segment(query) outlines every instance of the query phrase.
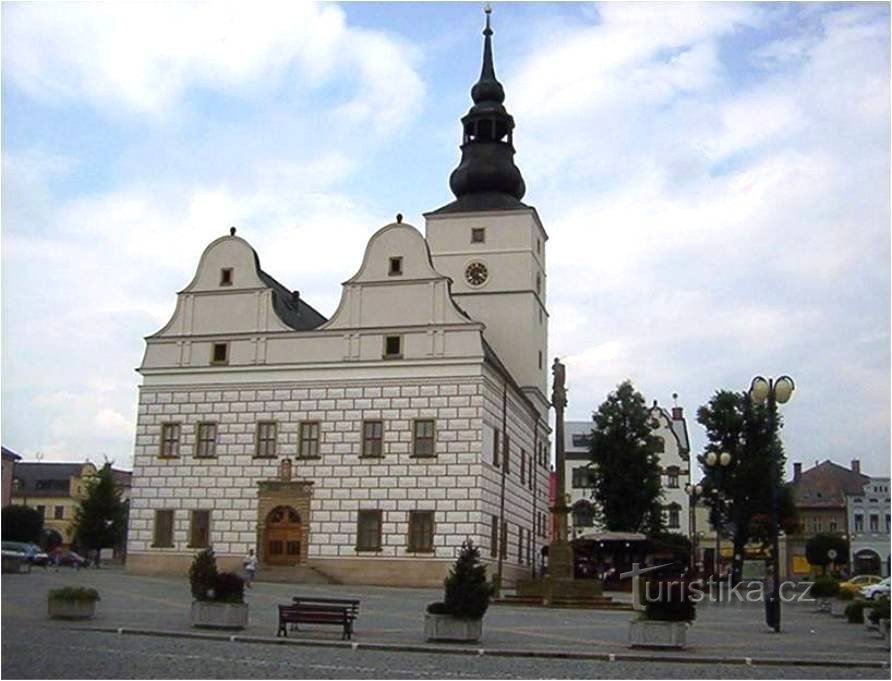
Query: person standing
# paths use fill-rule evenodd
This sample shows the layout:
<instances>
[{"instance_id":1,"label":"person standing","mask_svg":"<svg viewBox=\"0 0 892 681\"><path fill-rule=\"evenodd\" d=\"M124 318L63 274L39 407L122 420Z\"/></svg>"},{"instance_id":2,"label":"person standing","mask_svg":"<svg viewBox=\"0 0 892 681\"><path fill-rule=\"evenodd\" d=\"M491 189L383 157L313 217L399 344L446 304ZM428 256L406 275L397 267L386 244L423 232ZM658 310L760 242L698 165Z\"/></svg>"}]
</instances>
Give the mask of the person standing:
<instances>
[{"instance_id":1,"label":"person standing","mask_svg":"<svg viewBox=\"0 0 892 681\"><path fill-rule=\"evenodd\" d=\"M256 572L257 564L257 559L253 548L248 550L248 552L244 559L243 563L246 575L245 581L248 588L251 588Z\"/></svg>"}]
</instances>

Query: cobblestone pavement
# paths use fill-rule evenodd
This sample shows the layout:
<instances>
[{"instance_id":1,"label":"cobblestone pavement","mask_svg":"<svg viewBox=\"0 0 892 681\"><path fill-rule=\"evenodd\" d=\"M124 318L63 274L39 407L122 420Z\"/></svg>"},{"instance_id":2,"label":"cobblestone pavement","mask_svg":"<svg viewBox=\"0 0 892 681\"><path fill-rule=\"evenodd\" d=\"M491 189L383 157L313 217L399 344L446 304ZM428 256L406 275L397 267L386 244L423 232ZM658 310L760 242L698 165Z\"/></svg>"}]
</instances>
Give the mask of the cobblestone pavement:
<instances>
[{"instance_id":1,"label":"cobblestone pavement","mask_svg":"<svg viewBox=\"0 0 892 681\"><path fill-rule=\"evenodd\" d=\"M194 653L194 676L252 676L240 659L304 660L311 659L318 668L304 670L303 678L329 676L323 666L343 664L389 670L391 658L399 658L420 677L423 663L445 660L433 675L448 678L469 665L471 677L552 677L557 675L590 677L594 669L609 678L717 676L728 678L773 678L779 673L764 666L712 665L698 671L696 664L684 663L671 673L653 663L612 662L426 655L337 649L276 647L236 643L121 636L73 631L75 625L46 619L46 590L64 584L96 586L102 596L96 618L86 626L190 631L188 611L191 599L187 579L134 577L118 569L45 571L37 569L29 575L4 575L2 588L3 672L8 676L25 674L32 660L40 663L44 672L36 676L79 676L66 667L54 673L55 660L42 657L34 648L44 637L54 641L49 648L77 648L91 641L109 650L102 658L113 670L121 650L148 651L139 657L139 673L120 666L121 676L190 676L189 672L168 666L162 673L163 661L182 658L187 670ZM889 647L861 626L812 612L812 604L795 604L784 608L784 634L768 633L758 604L699 606L697 621L688 633L689 650L672 653L682 658L698 657L889 662ZM440 590L334 585L257 584L246 593L250 608L250 624L244 635L269 637L276 634L276 603L286 603L298 593L362 599L355 640L362 643L422 644L424 605L442 596ZM493 606L486 615L482 646L489 651L537 651L629 654L625 641L631 612L579 611ZM858 674L865 678L888 678L888 670L783 667L783 676L799 674L801 678L846 678ZM327 626L300 633L301 638L330 642L338 641L340 633ZM199 667L215 655L233 659L239 671L226 671L218 665L212 675ZM331 676L366 678L357 669L332 672ZM291 667L281 673L301 678ZM244 655L232 652L248 646ZM268 669L259 675L280 674ZM35 632L22 641L24 631ZM381 673L368 671L370 679Z\"/></svg>"},{"instance_id":2,"label":"cobblestone pavement","mask_svg":"<svg viewBox=\"0 0 892 681\"><path fill-rule=\"evenodd\" d=\"M712 665L677 663L647 663L484 657L334 649L313 647L273 646L185 639L128 636L75 630L59 631L30 626L8 633L4 622L2 645L2 677L10 679L51 678L181 678L185 679L254 678L298 679L554 679L573 678L596 679L680 679L703 678L742 679L888 679L888 673L880 669L774 666Z\"/></svg>"}]
</instances>

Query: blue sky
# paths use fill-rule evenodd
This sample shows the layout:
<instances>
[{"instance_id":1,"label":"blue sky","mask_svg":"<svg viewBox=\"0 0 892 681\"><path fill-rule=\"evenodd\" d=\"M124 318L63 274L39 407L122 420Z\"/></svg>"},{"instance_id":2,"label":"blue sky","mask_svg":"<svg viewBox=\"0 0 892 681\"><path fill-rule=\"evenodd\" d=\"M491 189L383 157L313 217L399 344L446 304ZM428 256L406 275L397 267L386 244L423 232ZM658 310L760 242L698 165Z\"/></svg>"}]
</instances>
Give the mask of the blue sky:
<instances>
[{"instance_id":1,"label":"blue sky","mask_svg":"<svg viewBox=\"0 0 892 681\"><path fill-rule=\"evenodd\" d=\"M496 70L516 122L517 162L527 182L527 202L537 207L548 231L550 347L568 366L571 418L586 418L616 384L630 377L647 398L669 404L677 391L697 451L704 441L693 414L718 388L744 389L754 375L792 374L799 390L784 412L789 460L861 459L866 472L888 475L890 450L889 13L888 4L682 4L494 3ZM205 245L234 225L256 248L266 269L329 315L337 304L341 284L357 269L367 237L398 213L423 228L422 213L451 201L447 180L459 156L460 124L480 65L482 14L477 3L310 4L142 3L2 4L2 436L4 444L32 458L131 462L139 365L146 337L165 324Z\"/></svg>"}]
</instances>

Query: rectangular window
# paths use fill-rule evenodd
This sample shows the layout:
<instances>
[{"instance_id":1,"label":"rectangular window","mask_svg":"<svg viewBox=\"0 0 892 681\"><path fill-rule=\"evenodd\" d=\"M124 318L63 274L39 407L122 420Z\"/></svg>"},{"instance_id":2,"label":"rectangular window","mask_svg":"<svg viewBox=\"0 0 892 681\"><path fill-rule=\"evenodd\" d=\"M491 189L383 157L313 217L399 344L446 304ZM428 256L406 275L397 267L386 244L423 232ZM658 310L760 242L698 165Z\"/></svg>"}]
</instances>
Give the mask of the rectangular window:
<instances>
[{"instance_id":1,"label":"rectangular window","mask_svg":"<svg viewBox=\"0 0 892 681\"><path fill-rule=\"evenodd\" d=\"M517 560L518 564L523 564L523 549L524 527L518 527L518 551Z\"/></svg>"},{"instance_id":2,"label":"rectangular window","mask_svg":"<svg viewBox=\"0 0 892 681\"><path fill-rule=\"evenodd\" d=\"M667 488L679 488L679 469L676 467L669 467L667 470Z\"/></svg>"},{"instance_id":3,"label":"rectangular window","mask_svg":"<svg viewBox=\"0 0 892 681\"><path fill-rule=\"evenodd\" d=\"M179 423L164 423L161 428L161 439L160 456L164 458L174 458L179 456L180 432L181 427Z\"/></svg>"},{"instance_id":4,"label":"rectangular window","mask_svg":"<svg viewBox=\"0 0 892 681\"><path fill-rule=\"evenodd\" d=\"M59 520L64 519L64 506L58 505L54 507L54 519Z\"/></svg>"},{"instance_id":5,"label":"rectangular window","mask_svg":"<svg viewBox=\"0 0 892 681\"><path fill-rule=\"evenodd\" d=\"M434 530L433 526L434 516L434 511L411 511L409 514L409 552L429 553L433 551L433 540Z\"/></svg>"},{"instance_id":6,"label":"rectangular window","mask_svg":"<svg viewBox=\"0 0 892 681\"><path fill-rule=\"evenodd\" d=\"M526 485L526 454L524 450L521 450L520 471L520 482L521 486Z\"/></svg>"},{"instance_id":7,"label":"rectangular window","mask_svg":"<svg viewBox=\"0 0 892 681\"><path fill-rule=\"evenodd\" d=\"M189 546L192 548L205 548L209 545L210 535L210 510L192 510L190 520L190 542Z\"/></svg>"},{"instance_id":8,"label":"rectangular window","mask_svg":"<svg viewBox=\"0 0 892 681\"><path fill-rule=\"evenodd\" d=\"M299 451L299 457L304 458L314 458L319 456L320 427L318 422L301 422L300 427L299 436L300 440Z\"/></svg>"},{"instance_id":9,"label":"rectangular window","mask_svg":"<svg viewBox=\"0 0 892 681\"><path fill-rule=\"evenodd\" d=\"M501 523L501 532L499 552L501 558L506 560L507 556L508 534L508 524L506 520Z\"/></svg>"},{"instance_id":10,"label":"rectangular window","mask_svg":"<svg viewBox=\"0 0 892 681\"><path fill-rule=\"evenodd\" d=\"M863 514L854 514L854 530L857 534L863 532L864 527L863 520Z\"/></svg>"},{"instance_id":11,"label":"rectangular window","mask_svg":"<svg viewBox=\"0 0 892 681\"><path fill-rule=\"evenodd\" d=\"M402 357L401 340L401 336L385 336L384 358L398 358Z\"/></svg>"},{"instance_id":12,"label":"rectangular window","mask_svg":"<svg viewBox=\"0 0 892 681\"><path fill-rule=\"evenodd\" d=\"M527 533L528 538L527 547L527 564L532 565L533 563L533 547L534 543L532 539L532 530Z\"/></svg>"},{"instance_id":13,"label":"rectangular window","mask_svg":"<svg viewBox=\"0 0 892 681\"><path fill-rule=\"evenodd\" d=\"M887 534L890 533L890 514L886 514L885 517L885 531Z\"/></svg>"},{"instance_id":14,"label":"rectangular window","mask_svg":"<svg viewBox=\"0 0 892 681\"><path fill-rule=\"evenodd\" d=\"M498 467L500 464L500 457L499 453L500 445L500 433L499 429L493 429L493 458L492 462L493 466Z\"/></svg>"},{"instance_id":15,"label":"rectangular window","mask_svg":"<svg viewBox=\"0 0 892 681\"><path fill-rule=\"evenodd\" d=\"M380 550L381 546L382 512L379 510L359 510L358 515L357 544L357 550L362 551L375 551Z\"/></svg>"},{"instance_id":16,"label":"rectangular window","mask_svg":"<svg viewBox=\"0 0 892 681\"><path fill-rule=\"evenodd\" d=\"M257 423L256 440L256 451L255 456L258 458L271 458L276 456L277 424L271 421L262 421Z\"/></svg>"},{"instance_id":17,"label":"rectangular window","mask_svg":"<svg viewBox=\"0 0 892 681\"><path fill-rule=\"evenodd\" d=\"M472 228L471 233L471 243L485 243L485 228Z\"/></svg>"},{"instance_id":18,"label":"rectangular window","mask_svg":"<svg viewBox=\"0 0 892 681\"><path fill-rule=\"evenodd\" d=\"M668 513L668 527L671 529L676 529L680 528L680 516L679 509L674 506L669 508Z\"/></svg>"},{"instance_id":19,"label":"rectangular window","mask_svg":"<svg viewBox=\"0 0 892 681\"><path fill-rule=\"evenodd\" d=\"M382 453L383 431L383 421L363 421L363 432L362 457L380 457L384 454Z\"/></svg>"},{"instance_id":20,"label":"rectangular window","mask_svg":"<svg viewBox=\"0 0 892 681\"><path fill-rule=\"evenodd\" d=\"M510 463L509 459L510 455L510 438L506 432L503 439L503 462L504 470L506 474L510 472Z\"/></svg>"},{"instance_id":21,"label":"rectangular window","mask_svg":"<svg viewBox=\"0 0 892 681\"><path fill-rule=\"evenodd\" d=\"M538 351L538 368L541 370L543 367L543 355L542 350Z\"/></svg>"},{"instance_id":22,"label":"rectangular window","mask_svg":"<svg viewBox=\"0 0 892 681\"><path fill-rule=\"evenodd\" d=\"M875 533L879 532L879 516L876 514L871 514L869 518L869 527L871 533Z\"/></svg>"},{"instance_id":23,"label":"rectangular window","mask_svg":"<svg viewBox=\"0 0 892 681\"><path fill-rule=\"evenodd\" d=\"M587 466L577 467L572 470L572 487L574 488L589 489L595 487L595 471Z\"/></svg>"},{"instance_id":24,"label":"rectangular window","mask_svg":"<svg viewBox=\"0 0 892 681\"><path fill-rule=\"evenodd\" d=\"M435 427L434 420L430 419L420 419L414 421L413 448L414 457L430 457L434 456L434 437Z\"/></svg>"},{"instance_id":25,"label":"rectangular window","mask_svg":"<svg viewBox=\"0 0 892 681\"><path fill-rule=\"evenodd\" d=\"M498 517L495 515L491 515L491 537L490 556L494 558L497 557L497 547L499 542L498 523Z\"/></svg>"},{"instance_id":26,"label":"rectangular window","mask_svg":"<svg viewBox=\"0 0 892 681\"><path fill-rule=\"evenodd\" d=\"M45 517L46 513L46 507L43 505L39 505L35 508L41 517Z\"/></svg>"},{"instance_id":27,"label":"rectangular window","mask_svg":"<svg viewBox=\"0 0 892 681\"><path fill-rule=\"evenodd\" d=\"M233 282L233 268L221 268L220 285L223 286L231 286Z\"/></svg>"},{"instance_id":28,"label":"rectangular window","mask_svg":"<svg viewBox=\"0 0 892 681\"><path fill-rule=\"evenodd\" d=\"M153 547L173 547L173 534L174 510L155 510L155 515Z\"/></svg>"},{"instance_id":29,"label":"rectangular window","mask_svg":"<svg viewBox=\"0 0 892 681\"><path fill-rule=\"evenodd\" d=\"M228 363L228 343L214 343L212 347L212 364L224 364Z\"/></svg>"},{"instance_id":30,"label":"rectangular window","mask_svg":"<svg viewBox=\"0 0 892 681\"><path fill-rule=\"evenodd\" d=\"M217 427L215 423L209 422L200 422L197 426L195 456L198 458L211 458L216 456L216 437Z\"/></svg>"},{"instance_id":31,"label":"rectangular window","mask_svg":"<svg viewBox=\"0 0 892 681\"><path fill-rule=\"evenodd\" d=\"M389 262L389 268L388 272L389 276L398 276L403 274L402 265L402 257L390 257Z\"/></svg>"},{"instance_id":32,"label":"rectangular window","mask_svg":"<svg viewBox=\"0 0 892 681\"><path fill-rule=\"evenodd\" d=\"M829 531L833 533L838 531L838 524L836 520L830 520L829 525Z\"/></svg>"}]
</instances>

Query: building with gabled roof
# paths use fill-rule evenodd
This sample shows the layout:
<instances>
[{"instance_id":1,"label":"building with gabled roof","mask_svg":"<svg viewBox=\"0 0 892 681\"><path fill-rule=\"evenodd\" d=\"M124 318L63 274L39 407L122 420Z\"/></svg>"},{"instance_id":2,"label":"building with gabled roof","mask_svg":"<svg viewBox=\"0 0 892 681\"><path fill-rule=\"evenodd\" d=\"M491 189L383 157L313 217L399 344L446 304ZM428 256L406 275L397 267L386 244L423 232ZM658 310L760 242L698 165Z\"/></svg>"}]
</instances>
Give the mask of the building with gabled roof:
<instances>
[{"instance_id":1,"label":"building with gabled roof","mask_svg":"<svg viewBox=\"0 0 892 681\"><path fill-rule=\"evenodd\" d=\"M473 106L462 119L462 159L449 181L456 201L426 214L424 234L398 218L371 236L357 272L343 283L340 303L329 320L262 270L257 252L234 230L206 246L191 282L178 294L174 315L162 329L146 338L139 396L127 568L136 573L185 573L197 549L212 545L223 569L240 569L245 552L255 548L263 573L297 581L308 568L341 582L440 586L463 541L473 539L491 570L507 584L534 571L539 548L547 542L548 426L545 231L535 209L520 202L526 188L513 160L513 119L503 105L505 94L494 73L491 29L487 12L482 72L472 91Z\"/></svg>"}]
</instances>

